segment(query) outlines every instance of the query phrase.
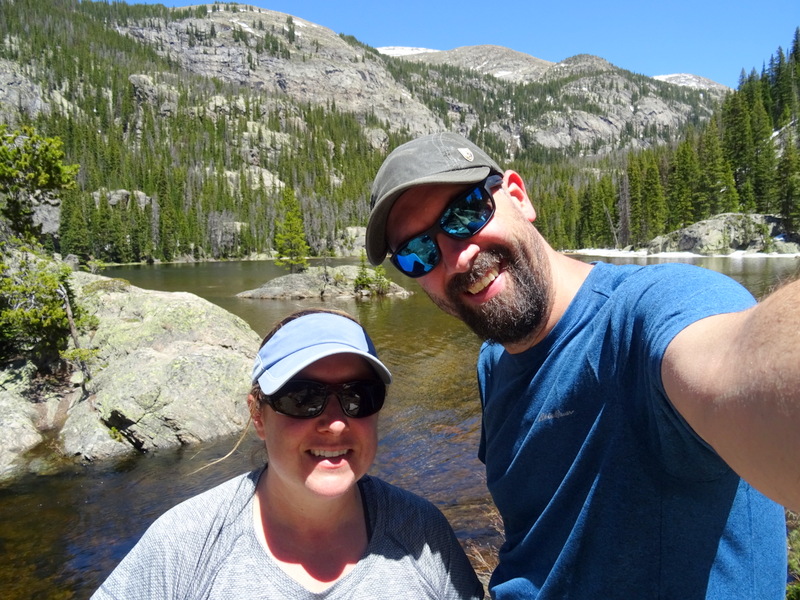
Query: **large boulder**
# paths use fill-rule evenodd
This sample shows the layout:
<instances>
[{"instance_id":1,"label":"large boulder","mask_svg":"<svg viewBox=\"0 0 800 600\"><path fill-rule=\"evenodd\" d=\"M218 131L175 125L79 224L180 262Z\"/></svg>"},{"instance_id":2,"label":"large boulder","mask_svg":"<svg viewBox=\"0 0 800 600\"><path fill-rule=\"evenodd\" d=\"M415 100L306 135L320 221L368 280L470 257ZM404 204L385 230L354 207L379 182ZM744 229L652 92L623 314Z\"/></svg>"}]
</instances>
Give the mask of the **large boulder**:
<instances>
[{"instance_id":1,"label":"large boulder","mask_svg":"<svg viewBox=\"0 0 800 600\"><path fill-rule=\"evenodd\" d=\"M36 405L25 398L23 394L30 384L29 378L34 369L31 364L26 364L21 368L0 371L0 481L15 474L18 468L17 457L31 450L42 442L42 433L37 427L37 414Z\"/></svg>"},{"instance_id":2,"label":"large boulder","mask_svg":"<svg viewBox=\"0 0 800 600\"><path fill-rule=\"evenodd\" d=\"M96 348L97 356L89 362L90 379L83 381L79 376L38 396L19 365L0 373L4 383L0 387L0 480L26 470L45 471L64 458L100 459L134 451L146 451L199 442L240 432L248 423L246 404L252 360L261 339L242 319L192 294L162 292L139 289L123 280L76 272L72 281L77 301L98 320L94 329L78 338L81 348ZM44 456L36 447L47 449Z\"/></svg>"}]
</instances>

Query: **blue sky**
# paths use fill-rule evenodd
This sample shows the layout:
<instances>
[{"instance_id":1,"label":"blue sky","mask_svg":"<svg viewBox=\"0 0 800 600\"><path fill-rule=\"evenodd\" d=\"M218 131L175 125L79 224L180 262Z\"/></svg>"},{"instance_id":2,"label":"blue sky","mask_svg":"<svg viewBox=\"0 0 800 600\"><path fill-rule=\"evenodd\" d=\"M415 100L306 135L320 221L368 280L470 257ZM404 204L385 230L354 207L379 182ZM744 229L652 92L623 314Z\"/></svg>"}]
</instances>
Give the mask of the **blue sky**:
<instances>
[{"instance_id":1,"label":"blue sky","mask_svg":"<svg viewBox=\"0 0 800 600\"><path fill-rule=\"evenodd\" d=\"M504 46L554 63L581 53L597 55L622 68L650 76L677 73L694 73L735 89L742 69L759 71L780 46L788 52L800 21L800 0L672 0L666 3L647 0L508 0L500 1L450 0L446 2L430 0L259 0L243 3L290 14L357 38L370 46L410 46L444 50L467 45L491 44ZM186 6L194 3L185 1L161 0L166 6Z\"/></svg>"}]
</instances>

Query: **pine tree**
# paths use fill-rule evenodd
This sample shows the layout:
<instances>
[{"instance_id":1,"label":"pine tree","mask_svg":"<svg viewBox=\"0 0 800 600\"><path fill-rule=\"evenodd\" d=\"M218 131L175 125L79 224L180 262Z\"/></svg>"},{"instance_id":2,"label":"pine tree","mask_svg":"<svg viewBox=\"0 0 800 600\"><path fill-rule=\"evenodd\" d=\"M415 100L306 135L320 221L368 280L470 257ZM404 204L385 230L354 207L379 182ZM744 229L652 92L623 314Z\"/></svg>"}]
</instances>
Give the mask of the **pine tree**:
<instances>
[{"instance_id":1,"label":"pine tree","mask_svg":"<svg viewBox=\"0 0 800 600\"><path fill-rule=\"evenodd\" d=\"M746 101L746 96L742 93L734 93L727 97L722 111L723 139L725 157L732 168L737 189L740 194L746 183L750 179L750 171L754 149L750 111Z\"/></svg>"},{"instance_id":2,"label":"pine tree","mask_svg":"<svg viewBox=\"0 0 800 600\"><path fill-rule=\"evenodd\" d=\"M129 240L130 240L122 214L127 213L126 207L119 206L111 208L111 217L108 224L110 242L113 250L112 255L115 263L128 263L132 261L132 254Z\"/></svg>"},{"instance_id":3,"label":"pine tree","mask_svg":"<svg viewBox=\"0 0 800 600\"><path fill-rule=\"evenodd\" d=\"M598 183L598 195L603 214L602 226L600 240L604 247L620 248L617 227L618 220L617 207L617 195L613 179L610 174L603 175Z\"/></svg>"},{"instance_id":4,"label":"pine tree","mask_svg":"<svg viewBox=\"0 0 800 600\"><path fill-rule=\"evenodd\" d=\"M800 230L800 157L791 132L788 132L785 141L784 151L778 166L778 197L783 218L787 229L796 232Z\"/></svg>"},{"instance_id":5,"label":"pine tree","mask_svg":"<svg viewBox=\"0 0 800 600\"><path fill-rule=\"evenodd\" d=\"M582 191L580 195L580 218L578 230L578 246L583 247L617 247L616 219L614 213L616 206L616 201L613 182L609 175L605 175L598 180L590 182Z\"/></svg>"},{"instance_id":6,"label":"pine tree","mask_svg":"<svg viewBox=\"0 0 800 600\"><path fill-rule=\"evenodd\" d=\"M309 265L307 258L310 251L305 235L302 216L299 203L296 199L293 190L287 186L284 190L282 201L282 206L284 210L284 219L276 223L275 248L277 255L276 264L288 268L292 274L306 269Z\"/></svg>"},{"instance_id":7,"label":"pine tree","mask_svg":"<svg viewBox=\"0 0 800 600\"><path fill-rule=\"evenodd\" d=\"M76 313L75 317L80 318L79 307L75 304L70 285L71 270L67 265L43 258L38 247L24 246L8 254L4 244L0 249L0 362L22 356L29 358L40 368L46 367L59 359L59 353L67 348L70 326L67 308L67 301Z\"/></svg>"},{"instance_id":8,"label":"pine tree","mask_svg":"<svg viewBox=\"0 0 800 600\"><path fill-rule=\"evenodd\" d=\"M106 262L115 262L113 254L112 237L111 237L108 225L111 219L111 208L108 202L108 197L105 192L101 192L92 213L90 228L92 240L92 253L94 258Z\"/></svg>"},{"instance_id":9,"label":"pine tree","mask_svg":"<svg viewBox=\"0 0 800 600\"><path fill-rule=\"evenodd\" d=\"M159 235L160 247L158 248L161 258L166 261L171 261L177 256L179 249L178 229L179 225L176 211L172 207L170 203L161 201L159 205L160 206L159 219Z\"/></svg>"},{"instance_id":10,"label":"pine tree","mask_svg":"<svg viewBox=\"0 0 800 600\"><path fill-rule=\"evenodd\" d=\"M694 147L695 143L694 138L690 136L679 144L672 160L672 171L669 178L669 185L667 194L669 211L668 229L673 230L684 227L694 222L694 212L699 193L701 177L700 164Z\"/></svg>"},{"instance_id":11,"label":"pine tree","mask_svg":"<svg viewBox=\"0 0 800 600\"><path fill-rule=\"evenodd\" d=\"M644 213L642 196L643 174L640 158L632 153L628 158L627 175L628 186L627 184L630 212L630 243L636 246L639 246L649 241L646 237Z\"/></svg>"},{"instance_id":12,"label":"pine tree","mask_svg":"<svg viewBox=\"0 0 800 600\"><path fill-rule=\"evenodd\" d=\"M0 198L5 197L5 203L0 208L0 214L7 219L14 232L24 238L39 240L41 233L40 227L34 226L32 197L55 193L74 188L78 165L64 165L61 139L56 138L47 138L36 134L33 128L27 127L8 133L8 126L0 123Z\"/></svg>"},{"instance_id":13,"label":"pine tree","mask_svg":"<svg viewBox=\"0 0 800 600\"><path fill-rule=\"evenodd\" d=\"M64 194L61 205L60 238L60 249L63 254L75 254L82 263L87 263L91 256L91 244L90 239L88 209L84 202L85 196L73 191Z\"/></svg>"},{"instance_id":14,"label":"pine tree","mask_svg":"<svg viewBox=\"0 0 800 600\"><path fill-rule=\"evenodd\" d=\"M580 215L577 232L577 247L582 248L589 248L598 247L595 237L597 222L601 215L596 203L596 196L595 191L596 183L591 181L584 186L579 194Z\"/></svg>"},{"instance_id":15,"label":"pine tree","mask_svg":"<svg viewBox=\"0 0 800 600\"><path fill-rule=\"evenodd\" d=\"M718 132L716 117L712 117L701 136L698 154L700 162L703 166L700 199L696 206L695 221L706 219L713 215L723 212L733 212L738 211L738 194L736 190L732 169L723 154Z\"/></svg>"},{"instance_id":16,"label":"pine tree","mask_svg":"<svg viewBox=\"0 0 800 600\"><path fill-rule=\"evenodd\" d=\"M751 169L755 207L747 207L747 211L757 211L763 213L774 213L778 211L775 185L776 153L772 133L771 121L763 103L763 97L762 93L756 93L753 98L753 106L751 113L754 150ZM759 88L764 84L758 83Z\"/></svg>"},{"instance_id":17,"label":"pine tree","mask_svg":"<svg viewBox=\"0 0 800 600\"><path fill-rule=\"evenodd\" d=\"M645 239L649 240L665 232L667 217L666 199L655 154L648 151L645 155L647 159L642 188L642 204L644 208L644 217L645 225L644 229Z\"/></svg>"},{"instance_id":18,"label":"pine tree","mask_svg":"<svg viewBox=\"0 0 800 600\"><path fill-rule=\"evenodd\" d=\"M632 244L631 221L631 208L630 185L627 173L623 173L619 178L618 189L618 213L619 217L618 228L618 240L621 247L626 247Z\"/></svg>"},{"instance_id":19,"label":"pine tree","mask_svg":"<svg viewBox=\"0 0 800 600\"><path fill-rule=\"evenodd\" d=\"M789 124L793 116L797 114L797 98L795 85L793 83L795 76L794 69L787 60L782 48L778 47L778 56L774 63L774 68L772 76L775 101L775 109L774 116L776 128L781 128Z\"/></svg>"}]
</instances>

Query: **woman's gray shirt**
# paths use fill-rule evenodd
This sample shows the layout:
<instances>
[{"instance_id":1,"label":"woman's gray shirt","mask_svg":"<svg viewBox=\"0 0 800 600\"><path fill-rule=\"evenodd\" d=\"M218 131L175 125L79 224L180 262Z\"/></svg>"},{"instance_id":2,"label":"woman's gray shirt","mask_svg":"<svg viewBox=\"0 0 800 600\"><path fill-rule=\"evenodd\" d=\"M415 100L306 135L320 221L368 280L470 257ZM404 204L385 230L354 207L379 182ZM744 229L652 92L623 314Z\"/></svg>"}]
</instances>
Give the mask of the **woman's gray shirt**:
<instances>
[{"instance_id":1,"label":"woman's gray shirt","mask_svg":"<svg viewBox=\"0 0 800 600\"><path fill-rule=\"evenodd\" d=\"M157 519L93 596L91 600L182 599L236 600L262 598L282 598L295 600L360 598L381 599L409 598L422 599L464 599L483 598L483 588L445 517L436 507L426 500L374 477L366 476L358 481L372 532L365 554L352 571L321 593L312 593L288 576L269 555L256 537L253 519L253 503L256 486L263 468L235 478L177 505Z\"/></svg>"}]
</instances>

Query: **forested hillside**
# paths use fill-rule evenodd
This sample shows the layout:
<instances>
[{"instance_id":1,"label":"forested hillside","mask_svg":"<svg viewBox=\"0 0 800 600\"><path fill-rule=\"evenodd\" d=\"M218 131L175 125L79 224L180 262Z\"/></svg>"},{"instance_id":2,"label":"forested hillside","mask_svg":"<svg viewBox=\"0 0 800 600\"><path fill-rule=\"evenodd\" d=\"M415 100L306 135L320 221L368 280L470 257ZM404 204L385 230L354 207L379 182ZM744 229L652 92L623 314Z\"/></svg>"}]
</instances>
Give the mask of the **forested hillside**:
<instances>
[{"instance_id":1,"label":"forested hillside","mask_svg":"<svg viewBox=\"0 0 800 600\"><path fill-rule=\"evenodd\" d=\"M54 249L114 263L154 259L171 260L182 254L214 258L246 255L271 249L277 222L297 203L301 206L308 238L315 253L323 253L343 227L367 221L369 184L382 158L367 141L364 123L332 106L327 108L300 104L183 71L146 46L116 32L108 23L138 19L169 20L204 12L206 8L172 12L158 6L25 0L0 4L1 56L24 70L38 85L56 92L62 103L27 120L43 135L59 137L64 143L65 162L80 164L77 190L62 193L60 237ZM115 194L115 190L128 190L131 194ZM400 140L386 133L392 144Z\"/></svg>"},{"instance_id":2,"label":"forested hillside","mask_svg":"<svg viewBox=\"0 0 800 600\"><path fill-rule=\"evenodd\" d=\"M741 73L739 88L725 98L720 108L708 122L699 127L688 126L681 139L673 143L590 161L569 161L554 165L539 165L525 157L517 161L516 167L521 173L532 174L530 192L540 206L540 227L553 243L559 248L640 246L657 236L723 212L763 213L781 215L787 230L797 239L800 226L800 125L798 118L800 91L800 29L796 29L790 51L786 54L780 46L760 72Z\"/></svg>"},{"instance_id":3,"label":"forested hillside","mask_svg":"<svg viewBox=\"0 0 800 600\"><path fill-rule=\"evenodd\" d=\"M724 98L631 74L594 57L575 57L555 67L539 81L508 82L455 65L426 65L383 56L349 36L333 36L287 15L234 4L212 4L173 10L158 6L67 0L16 0L0 3L0 75L18 95L0 111L0 120L14 128L30 124L40 135L62 139L66 163L79 165L76 189L61 192L60 214L43 225L45 242L58 252L111 262L239 257L270 251L287 215L301 213L304 234L313 254L329 253L346 226L366 224L370 182L387 151L416 133L444 128L462 131L524 176L539 213L538 225L557 248L639 245L664 232L725 210L781 213L795 231L800 220L797 101L800 78L800 42L797 31L789 52L779 49L759 73L742 74L740 89ZM560 122L559 114L605 124L571 139L566 147L550 144L559 129L580 130L572 121Z\"/></svg>"}]
</instances>

